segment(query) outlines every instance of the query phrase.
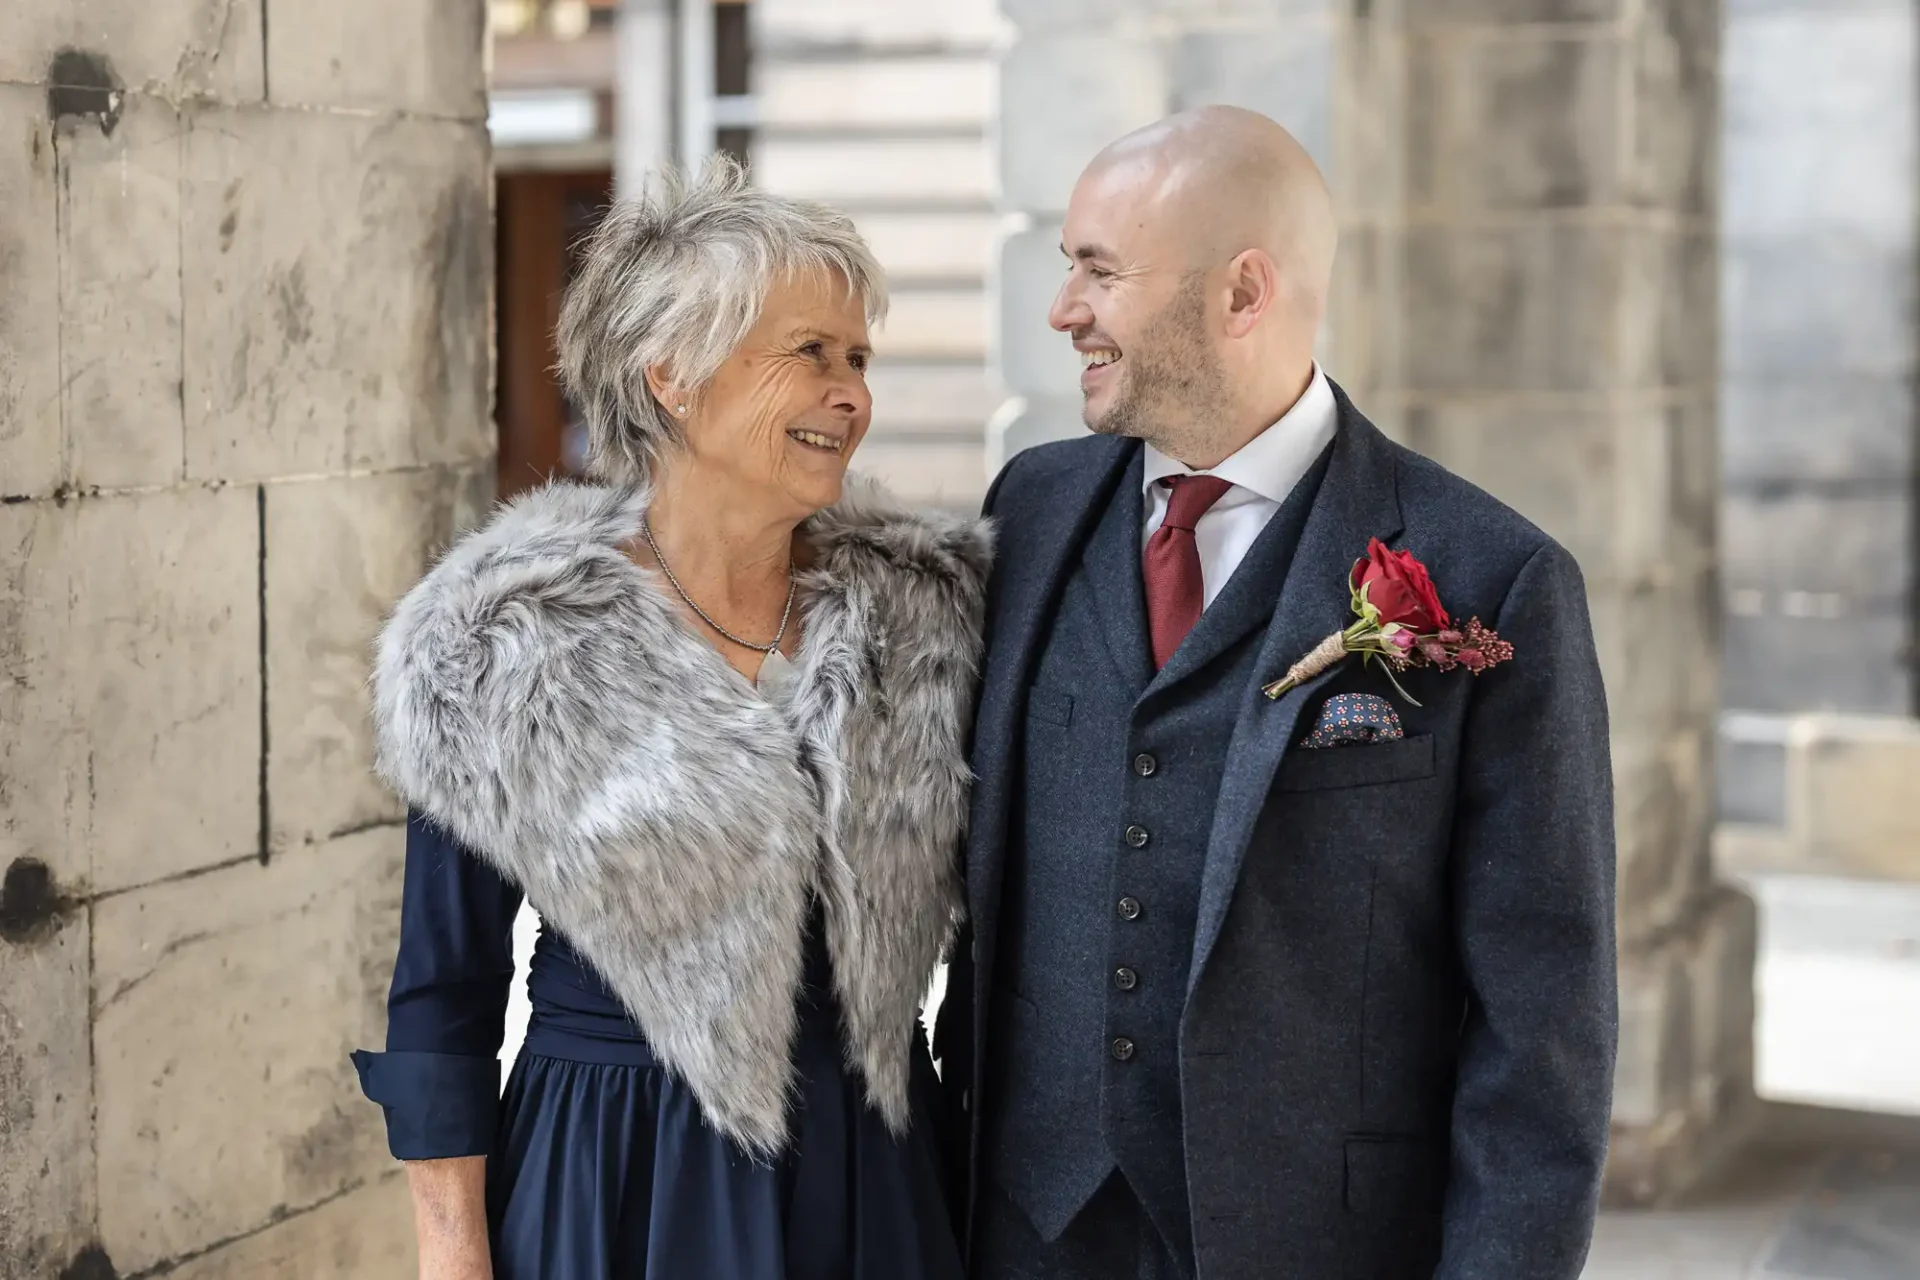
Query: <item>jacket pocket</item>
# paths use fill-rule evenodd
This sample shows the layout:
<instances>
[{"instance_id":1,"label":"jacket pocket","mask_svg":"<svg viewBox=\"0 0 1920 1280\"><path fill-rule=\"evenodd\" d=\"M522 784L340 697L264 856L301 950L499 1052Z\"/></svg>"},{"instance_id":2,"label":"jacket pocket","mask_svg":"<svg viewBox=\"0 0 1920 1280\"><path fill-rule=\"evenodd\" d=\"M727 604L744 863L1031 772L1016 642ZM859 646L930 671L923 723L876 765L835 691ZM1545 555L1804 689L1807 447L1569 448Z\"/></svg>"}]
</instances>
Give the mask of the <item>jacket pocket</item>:
<instances>
[{"instance_id":1,"label":"jacket pocket","mask_svg":"<svg viewBox=\"0 0 1920 1280\"><path fill-rule=\"evenodd\" d=\"M1071 723L1074 701L1071 695L1036 685L1029 688L1027 709L1029 718L1060 726L1067 726Z\"/></svg>"},{"instance_id":2,"label":"jacket pocket","mask_svg":"<svg viewBox=\"0 0 1920 1280\"><path fill-rule=\"evenodd\" d=\"M1287 754L1278 772L1276 788L1281 791L1303 791L1381 785L1430 777L1435 771L1433 738L1429 733L1386 743L1315 749L1295 748Z\"/></svg>"}]
</instances>

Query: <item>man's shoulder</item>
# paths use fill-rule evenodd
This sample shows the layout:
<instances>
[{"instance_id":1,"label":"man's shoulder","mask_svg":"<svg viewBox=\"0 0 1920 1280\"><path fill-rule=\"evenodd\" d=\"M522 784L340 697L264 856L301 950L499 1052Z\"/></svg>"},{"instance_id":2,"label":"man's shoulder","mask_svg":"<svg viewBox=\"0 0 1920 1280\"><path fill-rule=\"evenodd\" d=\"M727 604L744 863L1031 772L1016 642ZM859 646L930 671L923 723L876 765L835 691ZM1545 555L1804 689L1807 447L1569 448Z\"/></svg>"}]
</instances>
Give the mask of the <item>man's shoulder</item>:
<instances>
[{"instance_id":1,"label":"man's shoulder","mask_svg":"<svg viewBox=\"0 0 1920 1280\"><path fill-rule=\"evenodd\" d=\"M1133 442L1114 437L1089 434L1079 437L1036 444L1017 453L1004 466L989 492L990 512L1001 525L1026 513L1046 510L1063 490L1084 483L1088 470L1100 468L1113 461L1116 454L1133 447Z\"/></svg>"},{"instance_id":2,"label":"man's shoulder","mask_svg":"<svg viewBox=\"0 0 1920 1280\"><path fill-rule=\"evenodd\" d=\"M1433 459L1397 442L1388 441L1404 530L1398 543L1427 562L1437 581L1471 601L1471 607L1492 614L1530 563L1578 578L1580 570L1572 555L1556 539L1514 508Z\"/></svg>"}]
</instances>

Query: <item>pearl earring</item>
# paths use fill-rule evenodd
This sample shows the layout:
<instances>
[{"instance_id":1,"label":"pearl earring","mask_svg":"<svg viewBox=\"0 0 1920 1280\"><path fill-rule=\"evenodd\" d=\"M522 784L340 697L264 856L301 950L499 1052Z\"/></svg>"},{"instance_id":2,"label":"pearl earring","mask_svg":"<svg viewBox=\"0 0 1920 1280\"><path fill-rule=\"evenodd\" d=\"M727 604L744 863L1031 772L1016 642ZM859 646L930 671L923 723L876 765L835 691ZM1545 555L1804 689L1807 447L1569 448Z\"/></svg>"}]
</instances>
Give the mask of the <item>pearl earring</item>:
<instances>
[{"instance_id":1,"label":"pearl earring","mask_svg":"<svg viewBox=\"0 0 1920 1280\"><path fill-rule=\"evenodd\" d=\"M687 411L687 407L685 404L676 405L676 414L684 415Z\"/></svg>"}]
</instances>

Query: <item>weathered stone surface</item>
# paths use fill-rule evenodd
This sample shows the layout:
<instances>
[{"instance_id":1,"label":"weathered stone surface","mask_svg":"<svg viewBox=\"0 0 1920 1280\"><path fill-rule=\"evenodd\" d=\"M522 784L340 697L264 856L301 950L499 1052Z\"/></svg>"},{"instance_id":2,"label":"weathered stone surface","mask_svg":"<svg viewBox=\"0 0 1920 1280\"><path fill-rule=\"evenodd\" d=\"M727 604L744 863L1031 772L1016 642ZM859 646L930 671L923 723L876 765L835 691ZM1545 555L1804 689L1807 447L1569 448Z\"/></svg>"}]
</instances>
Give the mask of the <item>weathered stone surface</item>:
<instances>
[{"instance_id":1,"label":"weathered stone surface","mask_svg":"<svg viewBox=\"0 0 1920 1280\"><path fill-rule=\"evenodd\" d=\"M1063 213L1074 183L1087 162L1109 142L1168 113L1173 92L1158 43L1149 39L1087 29L1083 20L1070 34L1022 37L1005 54L1001 70L1000 118L1006 123L998 139L1002 206L1038 215Z\"/></svg>"},{"instance_id":2,"label":"weathered stone surface","mask_svg":"<svg viewBox=\"0 0 1920 1280\"><path fill-rule=\"evenodd\" d=\"M400 829L383 827L260 865L252 862L111 897L95 907L95 1043L102 1241L122 1273L140 1271L266 1226L281 1214L319 1204L390 1168L378 1111L360 1097L347 1053L378 1038L397 934L402 840Z\"/></svg>"},{"instance_id":3,"label":"weathered stone surface","mask_svg":"<svg viewBox=\"0 0 1920 1280\"><path fill-rule=\"evenodd\" d=\"M19 862L47 867L54 899L84 898L90 882L91 862L83 825L88 800L85 729L75 718L69 610L75 559L76 508L45 501L0 505L0 727L0 862L0 876Z\"/></svg>"},{"instance_id":4,"label":"weathered stone surface","mask_svg":"<svg viewBox=\"0 0 1920 1280\"><path fill-rule=\"evenodd\" d=\"M950 0L938 5L901 4L896 0L839 0L827 5L814 0L756 0L751 11L757 50L777 54L796 46L847 48L922 48L931 43L988 48L998 32L1000 19L995 0Z\"/></svg>"},{"instance_id":5,"label":"weathered stone surface","mask_svg":"<svg viewBox=\"0 0 1920 1280\"><path fill-rule=\"evenodd\" d=\"M59 138L62 287L60 334L69 476L83 486L113 488L169 485L181 479L183 465L182 332L180 261L180 165L182 125L175 108L161 99L131 95L112 134L104 134L91 121L61 127Z\"/></svg>"},{"instance_id":6,"label":"weathered stone surface","mask_svg":"<svg viewBox=\"0 0 1920 1280\"><path fill-rule=\"evenodd\" d=\"M253 491L187 489L82 501L77 508L70 561L61 567L67 627L64 637L75 727L87 735L84 771L73 783L79 832L91 851L94 889L111 890L217 864L259 849L260 721L257 506Z\"/></svg>"},{"instance_id":7,"label":"weathered stone surface","mask_svg":"<svg viewBox=\"0 0 1920 1280\"><path fill-rule=\"evenodd\" d=\"M88 972L89 926L85 909L59 911L28 929L20 917L27 905L13 901L23 882L11 858L1 860L0 922L0 1276L31 1278L55 1275L92 1240L95 1217L95 1168L93 1146Z\"/></svg>"},{"instance_id":8,"label":"weathered stone surface","mask_svg":"<svg viewBox=\"0 0 1920 1280\"><path fill-rule=\"evenodd\" d=\"M1630 74L1629 101L1630 118L1621 178L1624 196L1635 206L1667 210L1688 217L1712 218L1719 206L1720 88L1718 69L1718 5L1711 0L1649 0L1638 22L1629 29L1626 56Z\"/></svg>"},{"instance_id":9,"label":"weathered stone surface","mask_svg":"<svg viewBox=\"0 0 1920 1280\"><path fill-rule=\"evenodd\" d=\"M398 110L474 120L485 117L484 45L486 28L484 5L445 0L330 0L325 4L276 5L271 8L266 43L269 95L276 104Z\"/></svg>"},{"instance_id":10,"label":"weathered stone surface","mask_svg":"<svg viewBox=\"0 0 1920 1280\"><path fill-rule=\"evenodd\" d=\"M1913 705L1914 685L1911 670L1912 618L1904 602L1849 602L1852 612L1830 617L1785 615L1781 610L1784 600L1773 596L1762 616L1733 616L1726 620L1725 653L1727 706L1744 709L1785 712L1816 708L1853 712L1876 712Z\"/></svg>"},{"instance_id":11,"label":"weathered stone surface","mask_svg":"<svg viewBox=\"0 0 1920 1280\"><path fill-rule=\"evenodd\" d=\"M1728 22L1724 60L1725 230L1736 236L1802 233L1818 229L1910 238L1915 228L1917 122L1910 107L1916 72L1916 15L1909 5L1849 9L1797 0L1772 14Z\"/></svg>"},{"instance_id":12,"label":"weathered stone surface","mask_svg":"<svg viewBox=\"0 0 1920 1280\"><path fill-rule=\"evenodd\" d=\"M1060 225L1056 222L1041 222L1032 229L1009 236L1001 243L999 272L997 372L1005 387L1017 394L1079 400L1080 367L1069 337L1052 329L1048 316L1065 274Z\"/></svg>"},{"instance_id":13,"label":"weathered stone surface","mask_svg":"<svg viewBox=\"0 0 1920 1280\"><path fill-rule=\"evenodd\" d=\"M1752 376L1728 380L1720 392L1725 423L1721 449L1725 480L1734 491L1772 491L1802 484L1831 491L1865 479L1893 483L1913 470L1920 448L1911 429L1912 386L1908 380L1891 376L1835 375L1779 383Z\"/></svg>"},{"instance_id":14,"label":"weathered stone surface","mask_svg":"<svg viewBox=\"0 0 1920 1280\"><path fill-rule=\"evenodd\" d=\"M938 357L979 359L985 356L989 335L985 296L980 289L963 286L947 288L929 287L894 289L887 320L874 334L875 349L881 359Z\"/></svg>"},{"instance_id":15,"label":"weathered stone surface","mask_svg":"<svg viewBox=\"0 0 1920 1280\"><path fill-rule=\"evenodd\" d=\"M461 472L440 469L267 486L265 555L269 729L268 781L273 849L282 852L405 815L400 804L374 776L368 685L375 635L395 601L414 584L458 529L474 523L492 497L494 475L491 467Z\"/></svg>"},{"instance_id":16,"label":"weathered stone surface","mask_svg":"<svg viewBox=\"0 0 1920 1280\"><path fill-rule=\"evenodd\" d=\"M1404 7L1409 26L1474 25L1501 25L1540 23L1599 23L1617 19L1632 0L1412 0Z\"/></svg>"},{"instance_id":17,"label":"weathered stone surface","mask_svg":"<svg viewBox=\"0 0 1920 1280\"><path fill-rule=\"evenodd\" d=\"M997 239L997 218L984 208L975 212L864 211L857 219L859 229L892 281L900 284L914 277L931 278L977 277L983 282L992 265Z\"/></svg>"},{"instance_id":18,"label":"weathered stone surface","mask_svg":"<svg viewBox=\"0 0 1920 1280\"><path fill-rule=\"evenodd\" d=\"M977 436L1001 398L982 366L935 363L915 363L903 360L875 362L866 379L874 401L873 428L869 440L883 439L889 435L970 430Z\"/></svg>"},{"instance_id":19,"label":"weathered stone surface","mask_svg":"<svg viewBox=\"0 0 1920 1280\"><path fill-rule=\"evenodd\" d=\"M59 311L55 155L51 131L46 122L43 90L0 83L0 209L7 211L0 227L0 369L0 496L50 493L64 476L63 437L60 424Z\"/></svg>"},{"instance_id":20,"label":"weathered stone surface","mask_svg":"<svg viewBox=\"0 0 1920 1280\"><path fill-rule=\"evenodd\" d=\"M1903 486L1889 476L1888 482L1869 486L1864 482L1851 492L1804 490L1768 496L1742 495L1727 504L1726 576L1730 588L1753 587L1770 592L1797 592L1839 596L1840 602L1808 601L1794 612L1840 616L1851 611L1844 602L1903 599L1909 590L1907 547L1912 544L1911 501Z\"/></svg>"},{"instance_id":21,"label":"weathered stone surface","mask_svg":"<svg viewBox=\"0 0 1920 1280\"><path fill-rule=\"evenodd\" d=\"M1771 381L1836 375L1903 375L1913 367L1913 245L1910 239L1885 240L1859 236L1797 236L1741 237L1726 240L1722 311L1725 328L1723 356L1727 376L1737 378L1761 377Z\"/></svg>"},{"instance_id":22,"label":"weathered stone surface","mask_svg":"<svg viewBox=\"0 0 1920 1280\"><path fill-rule=\"evenodd\" d=\"M1329 18L1320 18L1284 24L1205 30L1184 34L1173 46L1171 65L1172 91L1169 107L1177 111L1209 104L1235 105L1261 112L1288 128L1323 168L1332 169L1332 101L1335 54L1335 27Z\"/></svg>"},{"instance_id":23,"label":"weathered stone surface","mask_svg":"<svg viewBox=\"0 0 1920 1280\"><path fill-rule=\"evenodd\" d=\"M911 503L938 506L977 513L989 479L984 470L981 447L973 441L931 443L876 435L870 436L859 452L859 469L888 485L898 496Z\"/></svg>"},{"instance_id":24,"label":"weathered stone surface","mask_svg":"<svg viewBox=\"0 0 1920 1280\"><path fill-rule=\"evenodd\" d=\"M1802 718L1795 726L1788 757L1790 829L1815 865L1828 864L1839 874L1858 874L1871 870L1890 877L1912 878L1920 873L1920 811L1911 802L1912 789L1920 774L1920 723L1906 717L1815 717Z\"/></svg>"},{"instance_id":25,"label":"weathered stone surface","mask_svg":"<svg viewBox=\"0 0 1920 1280\"><path fill-rule=\"evenodd\" d=\"M132 5L121 0L68 0L59 4L9 4L0 23L0 80L45 85L55 56L64 50L77 50L110 63L115 84L169 98L208 97L224 101L257 101L263 94L262 20L266 0L156 0Z\"/></svg>"},{"instance_id":26,"label":"weathered stone surface","mask_svg":"<svg viewBox=\"0 0 1920 1280\"><path fill-rule=\"evenodd\" d=\"M985 205L992 193L990 157L985 137L878 137L855 139L831 139L797 135L777 135L756 142L753 159L756 178L770 190L807 198L844 201L857 207L860 202L896 202L916 204L956 203Z\"/></svg>"},{"instance_id":27,"label":"weathered stone surface","mask_svg":"<svg viewBox=\"0 0 1920 1280\"><path fill-rule=\"evenodd\" d=\"M996 103L997 68L985 52L970 57L943 53L893 57L870 56L842 59L775 60L757 71L755 90L760 128L765 132L791 128L869 128L882 120L895 129L922 127L941 130L990 128Z\"/></svg>"},{"instance_id":28,"label":"weathered stone surface","mask_svg":"<svg viewBox=\"0 0 1920 1280\"><path fill-rule=\"evenodd\" d=\"M1406 150L1408 197L1412 212L1425 215L1579 207L1618 198L1623 47L1617 38L1597 38L1575 29L1564 38L1542 40L1417 38L1410 49Z\"/></svg>"},{"instance_id":29,"label":"weathered stone surface","mask_svg":"<svg viewBox=\"0 0 1920 1280\"><path fill-rule=\"evenodd\" d=\"M306 1280L415 1280L417 1264L411 1200L403 1173L395 1170L317 1208L292 1216L236 1243L218 1249L168 1273L169 1280L261 1280L266 1277Z\"/></svg>"},{"instance_id":30,"label":"weathered stone surface","mask_svg":"<svg viewBox=\"0 0 1920 1280\"><path fill-rule=\"evenodd\" d=\"M221 110L191 115L186 149L185 306L197 325L190 331L185 368L188 475L198 479L245 479L479 460L493 450L489 387L491 217L484 130L474 124L318 113Z\"/></svg>"}]
</instances>

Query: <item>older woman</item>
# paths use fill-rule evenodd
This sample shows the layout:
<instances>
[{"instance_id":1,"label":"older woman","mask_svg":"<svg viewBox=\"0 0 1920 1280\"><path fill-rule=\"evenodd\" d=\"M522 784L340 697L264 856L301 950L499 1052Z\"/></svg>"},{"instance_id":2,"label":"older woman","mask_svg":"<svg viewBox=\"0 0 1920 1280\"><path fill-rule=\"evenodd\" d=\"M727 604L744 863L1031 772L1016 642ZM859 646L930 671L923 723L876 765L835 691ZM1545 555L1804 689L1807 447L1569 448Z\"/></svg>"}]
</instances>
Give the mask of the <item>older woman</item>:
<instances>
[{"instance_id":1,"label":"older woman","mask_svg":"<svg viewBox=\"0 0 1920 1280\"><path fill-rule=\"evenodd\" d=\"M969 779L964 760L990 538L978 522L914 514L845 473L870 424L868 325L885 309L880 271L848 220L822 208L750 190L736 167L719 162L693 183L667 177L643 199L614 208L593 238L560 322L563 375L587 418L594 485L557 484L521 498L463 541L401 602L381 641L375 683L381 771L411 807L403 914L386 1052L355 1057L414 1188L424 1276L526 1280L955 1280L960 1275L928 1128L932 1069L915 1014L961 909L955 862ZM544 922L528 978L533 1020L502 1097L495 1068L512 970L510 927L523 895Z\"/></svg>"}]
</instances>

